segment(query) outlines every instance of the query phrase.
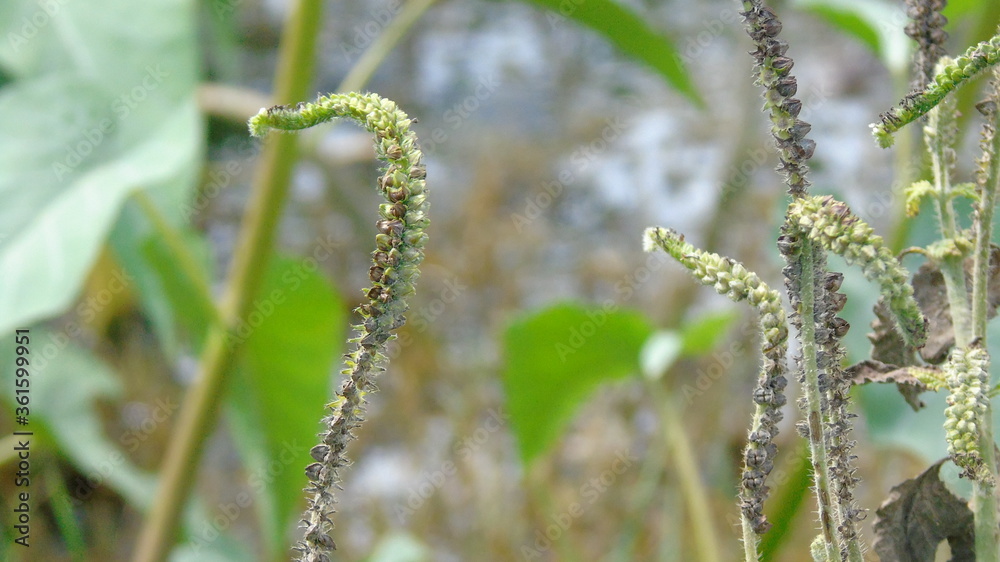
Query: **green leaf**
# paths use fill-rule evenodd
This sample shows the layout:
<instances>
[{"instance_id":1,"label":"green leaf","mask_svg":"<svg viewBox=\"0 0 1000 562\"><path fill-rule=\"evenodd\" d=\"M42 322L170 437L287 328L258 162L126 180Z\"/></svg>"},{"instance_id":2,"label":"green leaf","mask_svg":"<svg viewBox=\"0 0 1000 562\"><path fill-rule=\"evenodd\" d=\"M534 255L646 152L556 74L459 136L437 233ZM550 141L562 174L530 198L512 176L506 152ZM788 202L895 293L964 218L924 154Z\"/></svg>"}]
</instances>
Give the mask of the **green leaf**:
<instances>
[{"instance_id":1,"label":"green leaf","mask_svg":"<svg viewBox=\"0 0 1000 562\"><path fill-rule=\"evenodd\" d=\"M704 314L688 326L682 328L682 347L681 354L685 356L695 356L705 354L713 350L727 333L733 322L739 318L738 314L730 310L724 312Z\"/></svg>"},{"instance_id":2,"label":"green leaf","mask_svg":"<svg viewBox=\"0 0 1000 562\"><path fill-rule=\"evenodd\" d=\"M313 259L274 258L248 321L237 333L245 337L245 368L241 376L236 377L228 404L237 440L251 475L251 484L259 493L256 507L265 529L265 544L272 557L287 547L284 532L297 520L307 481L303 471L312 461L309 452L321 427L319 421L330 398L331 374L334 357L343 346L346 317L345 305L326 279L317 273Z\"/></svg>"},{"instance_id":3,"label":"green leaf","mask_svg":"<svg viewBox=\"0 0 1000 562\"><path fill-rule=\"evenodd\" d=\"M104 434L97 402L116 401L123 391L119 380L104 363L87 351L73 344L64 331L55 332L35 327L29 334L29 424L25 429L35 432L43 443L49 438L56 443L58 448L88 480L70 483L69 493L73 501L85 501L93 492L94 486L103 485L115 490L128 500L130 505L140 508L151 505L155 486L155 477L136 468L123 448L129 448L134 441L134 436L127 432L117 437L117 443ZM9 331L0 341L0 361L6 366L14 364L14 335ZM180 404L167 397L153 406L169 419L178 412ZM7 389L14 389L14 371L9 368L0 369L0 384ZM12 391L3 394L3 399L13 406Z\"/></svg>"},{"instance_id":4,"label":"green leaf","mask_svg":"<svg viewBox=\"0 0 1000 562\"><path fill-rule=\"evenodd\" d=\"M619 310L615 307L605 308L587 307L573 303L564 303L522 316L510 325L504 334L504 348L507 364L503 376L512 424L518 443L522 462L527 465L540 455L558 437L577 409L600 384L640 372L639 353L644 343L653 331L646 318L638 312Z\"/></svg>"},{"instance_id":5,"label":"green leaf","mask_svg":"<svg viewBox=\"0 0 1000 562\"><path fill-rule=\"evenodd\" d=\"M668 36L651 28L645 20L630 9L611 0L530 0L530 2L549 10L548 21L554 27L563 23L569 18L603 35L616 47L625 54L648 65L659 74L675 89L700 108L705 106L683 64L682 59Z\"/></svg>"},{"instance_id":6,"label":"green leaf","mask_svg":"<svg viewBox=\"0 0 1000 562\"><path fill-rule=\"evenodd\" d=\"M903 30L908 20L902 7L883 0L797 0L792 4L802 10L813 14L824 20L833 27L856 39L871 49L890 70L900 71L908 67L912 43Z\"/></svg>"},{"instance_id":7,"label":"green leaf","mask_svg":"<svg viewBox=\"0 0 1000 562\"><path fill-rule=\"evenodd\" d=\"M59 313L71 304L129 193L140 188L165 192L173 217L180 217L179 203L193 184L201 149L200 118L194 96L198 65L192 3L173 0L134 3L123 0L96 0L92 2L36 2L32 0L9 0L0 4L0 65L14 79L0 90L0 209L0 270L11 274L0 287L0 332Z\"/></svg>"},{"instance_id":8,"label":"green leaf","mask_svg":"<svg viewBox=\"0 0 1000 562\"><path fill-rule=\"evenodd\" d=\"M161 235L149 228L147 219L129 202L109 237L117 261L132 279L132 285L167 357L176 359L181 351L198 354L207 329L212 321L212 312L205 305L210 304L198 297L198 288L180 269L178 261ZM207 243L201 235L188 227L179 227L176 233L196 263L202 279L213 279L211 257ZM182 348L181 342L187 342L186 348Z\"/></svg>"}]
</instances>

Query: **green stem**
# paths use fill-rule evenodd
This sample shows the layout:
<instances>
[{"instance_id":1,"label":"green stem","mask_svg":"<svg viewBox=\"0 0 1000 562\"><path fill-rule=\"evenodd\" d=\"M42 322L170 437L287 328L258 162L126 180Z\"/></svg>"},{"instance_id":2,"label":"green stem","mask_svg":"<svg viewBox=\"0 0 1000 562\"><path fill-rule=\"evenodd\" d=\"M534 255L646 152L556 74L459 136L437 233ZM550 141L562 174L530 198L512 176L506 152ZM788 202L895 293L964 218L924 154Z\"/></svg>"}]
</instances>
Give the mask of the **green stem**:
<instances>
[{"instance_id":1,"label":"green stem","mask_svg":"<svg viewBox=\"0 0 1000 562\"><path fill-rule=\"evenodd\" d=\"M954 132L955 104L953 100L947 100L928 112L928 122L925 128L925 139L931 159L931 166L936 196L935 201L940 231L943 240L954 240L958 236L957 223L954 210L947 152L954 149L955 136ZM952 318L956 344L961 347L966 347L971 341L971 329L970 306L963 264L964 256L945 256L939 263L944 279Z\"/></svg>"},{"instance_id":2,"label":"green stem","mask_svg":"<svg viewBox=\"0 0 1000 562\"><path fill-rule=\"evenodd\" d=\"M820 251L812 241L805 241L802 246L799 262L801 269L800 286L801 306L800 315L801 323L800 338L804 376L803 390L807 404L806 418L809 428L809 441L821 530L828 560L832 561L840 559L839 553L834 510L832 503L833 492L826 445L823 400L820 388L815 324L816 282L814 252Z\"/></svg>"},{"instance_id":3,"label":"green stem","mask_svg":"<svg viewBox=\"0 0 1000 562\"><path fill-rule=\"evenodd\" d=\"M672 397L667 395L656 380L646 385L653 393L654 398L659 405L668 449L678 476L683 496L688 509L694 534L693 539L699 560L707 562L721 560L717 545L720 544L713 522L708 495L702 482L691 443L686 434ZM756 548L756 535L748 528L744 528L744 544L752 544ZM747 527L746 518L743 527Z\"/></svg>"},{"instance_id":4,"label":"green stem","mask_svg":"<svg viewBox=\"0 0 1000 562\"><path fill-rule=\"evenodd\" d=\"M1000 184L1000 134L997 130L1000 112L995 111L990 114L992 136L988 149L989 161L984 184L980 192L981 198L978 205L973 273L972 318L972 338L986 340L989 305L989 275L993 221L998 188ZM998 508L995 488L976 479L974 483L973 493L976 533L976 555L978 560L1000 560L1000 546L998 542ZM992 403L988 401L979 438L979 447L989 473L989 480L996 484L998 471L993 432ZM991 96L999 95L994 86ZM1000 81L1000 77L994 77L994 84Z\"/></svg>"},{"instance_id":5,"label":"green stem","mask_svg":"<svg viewBox=\"0 0 1000 562\"><path fill-rule=\"evenodd\" d=\"M384 29L356 63L341 83L336 92L341 93L361 90L371 77L388 54L419 19L437 0L411 0L405 3L398 16Z\"/></svg>"},{"instance_id":6,"label":"green stem","mask_svg":"<svg viewBox=\"0 0 1000 562\"><path fill-rule=\"evenodd\" d=\"M233 346L226 344L230 332L250 311L268 262L295 158L296 137L292 135L275 135L264 146L254 184L252 196L240 234L236 253L230 271L221 310L224 326L210 329L198 378L188 391L173 438L169 444L154 506L141 532L134 557L137 562L159 562L166 559L175 540L180 512L189 495L204 444L214 425L226 378L235 359ZM286 22L277 65L275 96L279 102L292 102L306 97L313 70L315 43L321 21L321 2L317 0L300 0Z\"/></svg>"},{"instance_id":7,"label":"green stem","mask_svg":"<svg viewBox=\"0 0 1000 562\"><path fill-rule=\"evenodd\" d=\"M212 300L210 288L201 268L176 229L164 218L146 192L138 191L135 195L136 201L151 223L156 233L166 245L171 256L194 289L193 295L197 302L197 306L212 320L212 327L219 328L224 326L222 315L218 308Z\"/></svg>"},{"instance_id":8,"label":"green stem","mask_svg":"<svg viewBox=\"0 0 1000 562\"><path fill-rule=\"evenodd\" d=\"M61 538L70 554L72 562L83 562L86 558L87 544L75 514L68 490L60 472L55 464L48 464L44 470L49 505L52 511L53 517L59 530Z\"/></svg>"}]
</instances>

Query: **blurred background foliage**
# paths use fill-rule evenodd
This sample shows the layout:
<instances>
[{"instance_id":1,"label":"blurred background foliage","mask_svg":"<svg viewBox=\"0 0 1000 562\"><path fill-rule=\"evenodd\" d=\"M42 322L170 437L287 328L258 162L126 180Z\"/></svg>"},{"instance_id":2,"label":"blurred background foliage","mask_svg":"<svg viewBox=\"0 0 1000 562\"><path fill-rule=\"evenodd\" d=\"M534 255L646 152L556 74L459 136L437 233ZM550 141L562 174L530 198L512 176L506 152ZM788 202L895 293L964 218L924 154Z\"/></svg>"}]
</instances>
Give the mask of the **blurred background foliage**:
<instances>
[{"instance_id":1,"label":"blurred background foliage","mask_svg":"<svg viewBox=\"0 0 1000 562\"><path fill-rule=\"evenodd\" d=\"M365 88L396 100L419 124L432 192L431 242L408 323L392 347L392 361L355 444L337 519L338 560L652 560L733 559L737 550L736 478L757 365L755 318L692 282L663 256L642 254L639 235L646 226L667 225L686 233L696 245L745 261L775 288L783 285L773 243L784 203L735 2L536 0L530 2L326 1L313 88L331 92L363 61L375 70ZM248 0L94 0L13 0L0 4L0 328L1 405L0 560L127 560L150 503L168 439L216 310L260 147L246 135L245 119L267 105L287 2ZM336 125L304 133L277 246L247 327L219 420L208 442L173 560L286 560L304 498L301 490L319 418L337 380L351 312L365 286L377 199L371 139L351 126ZM792 47L806 118L816 139L814 189L844 198L898 248L922 241L933 230L903 220L898 187L923 173L922 155L904 140L894 153L875 149L866 125L907 90L909 50L901 1L795 0L775 3ZM916 415L890 387L859 391L861 504L872 510L894 485L945 454L939 400ZM13 448L13 329L26 327L32 333L32 547L12 547ZM814 532L803 451L789 425L776 466L768 560L799 560ZM948 10L951 53L992 34L1000 15L996 2L951 1ZM847 273L850 360L865 358L873 292L857 274ZM967 117L977 91L967 88L960 103ZM970 175L973 159L960 157L960 174Z\"/></svg>"}]
</instances>

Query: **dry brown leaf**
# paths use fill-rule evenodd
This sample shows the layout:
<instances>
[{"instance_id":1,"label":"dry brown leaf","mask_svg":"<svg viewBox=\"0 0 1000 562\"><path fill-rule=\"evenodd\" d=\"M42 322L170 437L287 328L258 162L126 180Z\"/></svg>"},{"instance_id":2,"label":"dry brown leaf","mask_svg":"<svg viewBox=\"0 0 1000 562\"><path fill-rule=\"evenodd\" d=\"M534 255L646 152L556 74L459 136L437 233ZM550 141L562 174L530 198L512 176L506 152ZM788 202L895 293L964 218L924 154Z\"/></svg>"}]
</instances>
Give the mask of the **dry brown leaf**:
<instances>
[{"instance_id":1,"label":"dry brown leaf","mask_svg":"<svg viewBox=\"0 0 1000 562\"><path fill-rule=\"evenodd\" d=\"M899 390L906 401L915 411L925 406L918 394L928 390L927 386L915 377L912 371L915 367L901 367L873 360L867 360L858 363L845 370L853 385L859 385L867 383L896 383ZM927 367L918 367L924 370L931 369Z\"/></svg>"},{"instance_id":2,"label":"dry brown leaf","mask_svg":"<svg viewBox=\"0 0 1000 562\"><path fill-rule=\"evenodd\" d=\"M954 345L954 339L951 315L943 276L937 266L930 262L925 262L918 270L913 278L914 296L928 321L928 335L926 344L920 351L921 356L927 363L940 364L946 359L949 351ZM988 313L990 318L994 317L1000 304L1000 247L994 245L991 250L988 299L989 303ZM973 258L967 258L964 263L967 289L971 292L971 272L973 265Z\"/></svg>"},{"instance_id":3,"label":"dry brown leaf","mask_svg":"<svg viewBox=\"0 0 1000 562\"><path fill-rule=\"evenodd\" d=\"M908 480L893 488L888 498L876 511L874 550L883 562L933 562L938 544L943 540L948 540L952 555L951 562L971 562L975 561L974 546L974 517L966 502L952 493L939 478L939 468L948 459L942 459L915 478Z\"/></svg>"}]
</instances>

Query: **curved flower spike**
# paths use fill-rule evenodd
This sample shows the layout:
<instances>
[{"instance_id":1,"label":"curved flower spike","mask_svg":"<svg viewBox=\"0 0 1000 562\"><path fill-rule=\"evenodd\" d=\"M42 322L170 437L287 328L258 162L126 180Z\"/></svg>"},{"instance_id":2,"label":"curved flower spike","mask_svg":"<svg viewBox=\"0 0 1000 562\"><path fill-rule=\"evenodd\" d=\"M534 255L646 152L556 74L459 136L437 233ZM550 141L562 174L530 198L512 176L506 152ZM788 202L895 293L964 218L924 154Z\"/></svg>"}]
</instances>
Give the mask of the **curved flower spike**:
<instances>
[{"instance_id":1,"label":"curved flower spike","mask_svg":"<svg viewBox=\"0 0 1000 562\"><path fill-rule=\"evenodd\" d=\"M858 217L852 214L847 205L828 196L820 196L795 200L790 204L787 216L791 228L798 230L806 237L819 243L826 249L842 256L850 264L858 263L867 279L878 283L902 334L908 345L921 348L926 339L926 321L913 296L913 290L908 281L909 275L884 244L881 237L874 234L873 229Z\"/></svg>"},{"instance_id":2,"label":"curved flower spike","mask_svg":"<svg viewBox=\"0 0 1000 562\"><path fill-rule=\"evenodd\" d=\"M335 502L334 491L339 485L339 468L349 464L344 450L363 420L366 394L375 390L373 379L385 361L386 343L405 322L404 314L408 307L405 297L413 293L427 237L424 230L428 223L425 181L426 172L421 163L422 154L416 145L416 135L408 128L411 122L395 103L374 94L348 93L321 97L316 102L262 109L249 123L251 133L259 137L270 129L297 130L340 117L355 119L376 135L377 157L389 164L376 186L387 202L381 205L372 266L368 273L373 285L365 291L367 302L357 308L363 322L354 327L357 333L343 373L349 376L330 406L331 413L323 419L325 429L318 444L309 451L316 462L305 468L310 484L306 491L313 494L303 518L305 537L296 547L302 561L317 562L329 560L329 551L336 547L330 535Z\"/></svg>"},{"instance_id":3,"label":"curved flower spike","mask_svg":"<svg viewBox=\"0 0 1000 562\"><path fill-rule=\"evenodd\" d=\"M944 367L946 379L951 392L947 399L949 406L945 411L945 423L946 437L953 462L964 470L962 476L977 480L989 486L994 485L988 469L984 464L983 453L980 449L980 431L983 427L989 404L989 354L979 344L966 348L954 347Z\"/></svg>"},{"instance_id":4,"label":"curved flower spike","mask_svg":"<svg viewBox=\"0 0 1000 562\"><path fill-rule=\"evenodd\" d=\"M919 118L943 100L945 96L986 68L1000 62L1000 34L971 47L961 56L940 68L924 91L909 94L895 107L880 116L880 123L872 124L873 135L880 146L886 148L893 144L893 134L907 124Z\"/></svg>"},{"instance_id":5,"label":"curved flower spike","mask_svg":"<svg viewBox=\"0 0 1000 562\"><path fill-rule=\"evenodd\" d=\"M740 263L716 254L702 251L685 242L683 236L670 229L662 228L648 228L644 237L644 248L647 252L659 247L690 270L701 283L714 286L717 292L724 294L734 301L747 300L760 313L760 327L763 335L762 348L763 362L753 397L756 406L744 458L745 463L742 479L741 507L745 541L755 540L749 533L763 534L770 526L762 512L763 504L769 490L763 483L772 469L777 449L773 442L778 431L777 424L781 419L780 408L787 402L783 392L787 384L785 373L785 361L788 331L785 313L778 294Z\"/></svg>"}]
</instances>

